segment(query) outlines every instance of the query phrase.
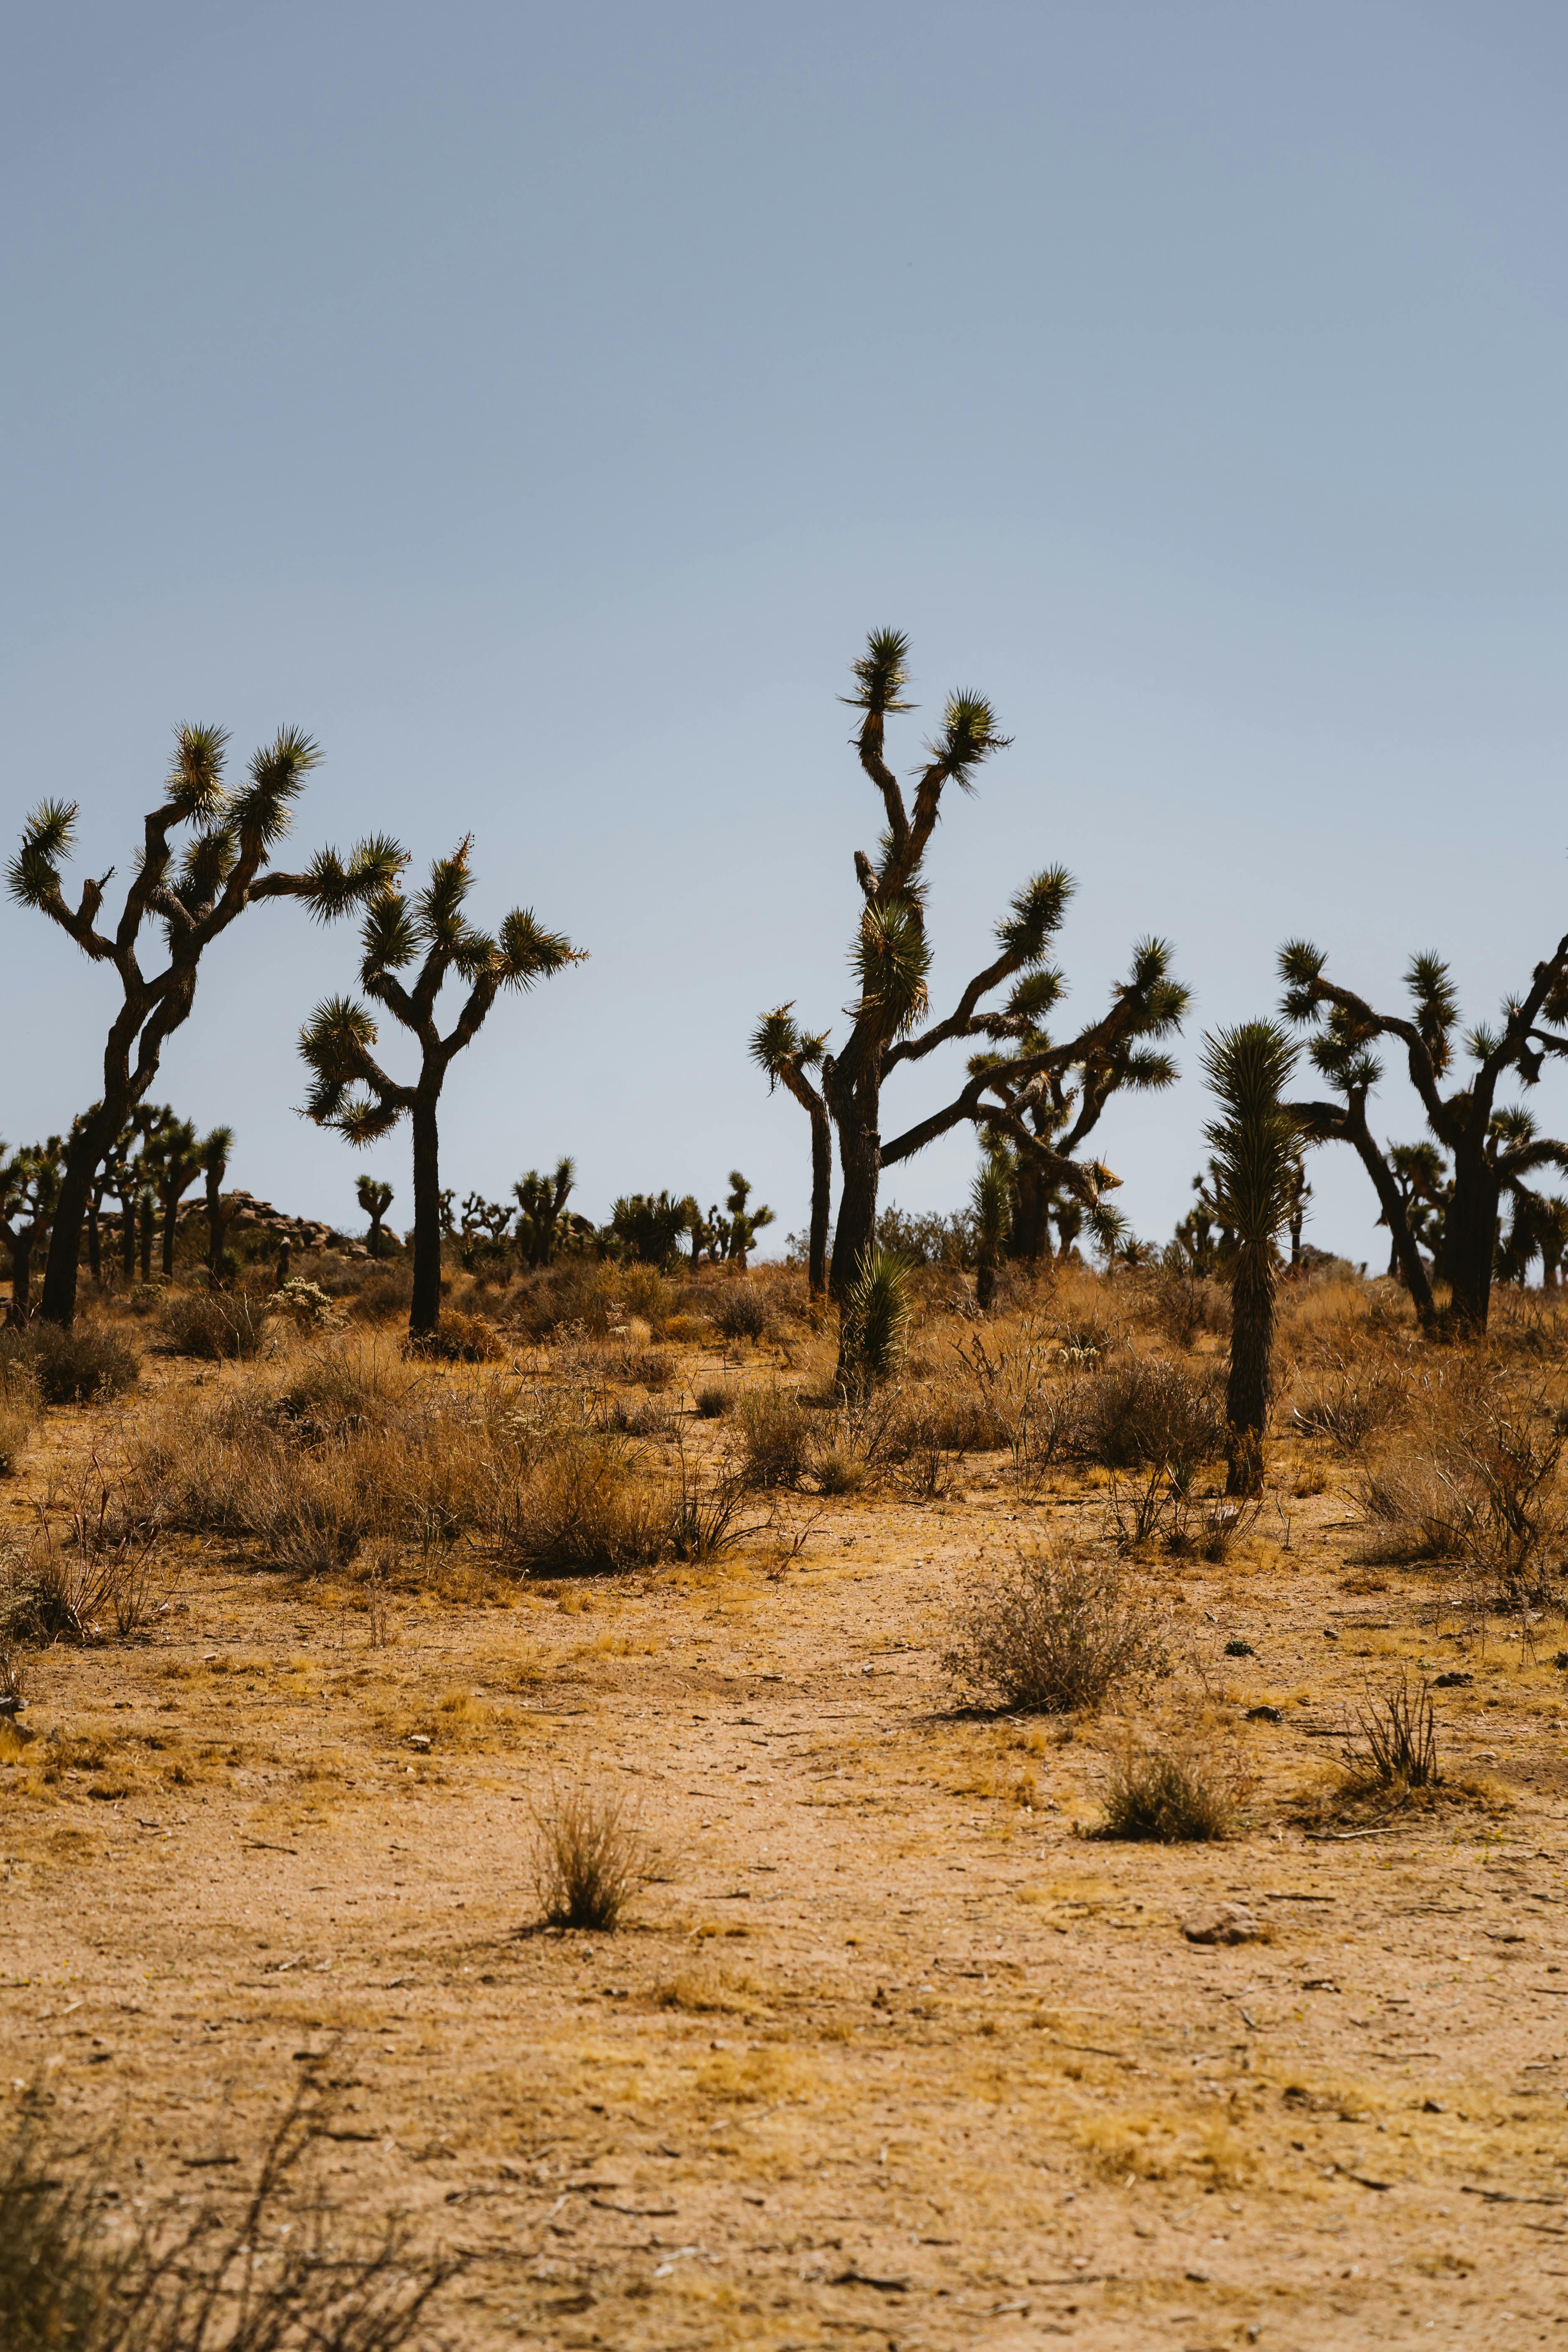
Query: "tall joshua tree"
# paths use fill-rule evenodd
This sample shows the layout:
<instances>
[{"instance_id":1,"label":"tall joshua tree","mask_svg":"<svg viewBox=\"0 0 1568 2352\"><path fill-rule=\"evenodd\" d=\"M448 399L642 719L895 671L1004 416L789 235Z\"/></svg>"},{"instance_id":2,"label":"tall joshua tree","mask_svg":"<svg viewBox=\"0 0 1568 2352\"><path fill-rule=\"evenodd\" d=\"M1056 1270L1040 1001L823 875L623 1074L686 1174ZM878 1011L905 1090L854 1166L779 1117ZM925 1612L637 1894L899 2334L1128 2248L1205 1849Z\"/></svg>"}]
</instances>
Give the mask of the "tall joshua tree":
<instances>
[{"instance_id":1,"label":"tall joshua tree","mask_svg":"<svg viewBox=\"0 0 1568 2352\"><path fill-rule=\"evenodd\" d=\"M1539 1135L1527 1116L1497 1105L1498 1088L1510 1073L1532 1087L1549 1057L1568 1056L1568 938L1565 934L1550 957L1535 966L1528 992L1503 1003L1501 1028L1476 1027L1462 1043L1474 1072L1455 1085L1459 1006L1448 966L1433 953L1413 957L1404 975L1412 1007L1408 1015L1380 1013L1360 996L1324 976L1325 952L1305 941L1289 942L1279 957L1288 1017L1305 1027L1323 1026L1312 1047L1313 1059L1343 1097L1340 1106L1302 1106L1309 1140L1346 1139L1353 1143L1376 1189L1405 1278L1425 1325L1435 1319L1430 1288L1390 1164L1366 1131L1365 1102L1382 1070L1370 1047L1385 1036L1403 1045L1409 1076L1422 1102L1432 1137L1451 1157L1451 1171L1437 1272L1450 1285L1452 1319L1463 1328L1484 1331L1487 1323L1502 1196L1534 1171L1546 1166L1568 1167L1568 1145Z\"/></svg>"},{"instance_id":2,"label":"tall joshua tree","mask_svg":"<svg viewBox=\"0 0 1568 2352\"><path fill-rule=\"evenodd\" d=\"M854 668L857 690L847 699L863 714L855 738L861 766L880 794L886 823L876 860L857 851L854 864L864 903L850 958L858 985L845 1044L824 1056L822 1092L837 1137L842 1181L828 1285L843 1301L873 1238L880 1172L965 1121L1006 1142L1091 1207L1113 1177L1097 1163L1078 1163L1031 1126L1016 1097L1036 1078L1072 1068L1096 1069L1132 1037L1161 1034L1179 1027L1187 996L1169 974L1169 950L1162 941L1145 942L1101 1020L1061 1045L1034 1041L1022 1033L1066 985L1045 963L1073 886L1062 868L1048 869L1024 885L995 929L997 953L963 988L952 1013L928 1026L930 952L925 919L925 858L948 784L973 791L979 766L1006 745L988 701L973 692L952 693L915 779L911 803L884 756L887 719L907 709L907 641L900 631L876 632ZM881 1134L882 1086L899 1066L921 1060L948 1042L984 1036L1010 1042L1014 1049L974 1069L955 1098L886 1142ZM995 990L1012 982L1007 999L986 1005Z\"/></svg>"},{"instance_id":3,"label":"tall joshua tree","mask_svg":"<svg viewBox=\"0 0 1568 2352\"><path fill-rule=\"evenodd\" d=\"M223 1204L222 1189L236 1140L232 1129L221 1124L210 1131L201 1143L198 1157L200 1170L204 1179L205 1206L208 1229L207 1263L210 1279L216 1283L221 1275L227 1222Z\"/></svg>"},{"instance_id":4,"label":"tall joshua tree","mask_svg":"<svg viewBox=\"0 0 1568 2352\"><path fill-rule=\"evenodd\" d=\"M39 1239L47 1233L58 1212L61 1171L67 1146L57 1135L42 1145L21 1148L6 1160L0 1144L0 1236L5 1240L10 1255L12 1291L7 1320L17 1327L27 1322L31 1310L31 1265Z\"/></svg>"},{"instance_id":5,"label":"tall joshua tree","mask_svg":"<svg viewBox=\"0 0 1568 2352\"><path fill-rule=\"evenodd\" d=\"M254 903L273 897L300 898L320 919L329 919L387 887L404 861L396 844L381 837L362 843L347 860L323 848L301 872L269 871L272 854L289 827L292 808L320 755L310 738L289 728L252 757L246 782L230 791L223 782L227 734L219 728L186 726L177 730L174 760L161 803L144 817L142 841L116 922L99 927L111 871L85 882L74 907L65 896L62 865L75 845L78 803L46 801L30 816L6 875L11 896L55 921L93 961L111 967L121 995L104 1045L102 1097L80 1120L70 1138L50 1240L40 1308L45 1318L68 1327L74 1317L82 1234L94 1175L156 1075L163 1044L192 1011L201 959L211 943ZM162 925L166 953L160 969L143 970L139 943L148 923Z\"/></svg>"},{"instance_id":6,"label":"tall joshua tree","mask_svg":"<svg viewBox=\"0 0 1568 2352\"><path fill-rule=\"evenodd\" d=\"M575 1181L574 1160L563 1154L552 1174L542 1175L531 1169L513 1185L513 1194L518 1205L518 1235L524 1261L531 1268L546 1267L552 1263L557 1225Z\"/></svg>"},{"instance_id":7,"label":"tall joshua tree","mask_svg":"<svg viewBox=\"0 0 1568 2352\"><path fill-rule=\"evenodd\" d=\"M148 1150L161 1215L162 1246L162 1271L166 1277L174 1276L178 1211L183 1197L202 1173L201 1145L195 1126L189 1121L174 1120L151 1138Z\"/></svg>"},{"instance_id":8,"label":"tall joshua tree","mask_svg":"<svg viewBox=\"0 0 1568 2352\"><path fill-rule=\"evenodd\" d=\"M395 1196L392 1185L362 1172L356 1181L356 1200L368 1219L367 1244L370 1256L377 1260L384 1255L384 1244L383 1222Z\"/></svg>"},{"instance_id":9,"label":"tall joshua tree","mask_svg":"<svg viewBox=\"0 0 1568 2352\"><path fill-rule=\"evenodd\" d=\"M825 1097L807 1073L822 1066L828 1034L804 1033L793 1018L793 1003L786 1003L762 1017L753 1032L750 1047L752 1057L770 1077L770 1092L781 1083L805 1111L810 1118L812 1171L808 1249L808 1286L814 1299L825 1296L826 1288L826 1246L831 1202L832 1126Z\"/></svg>"},{"instance_id":10,"label":"tall joshua tree","mask_svg":"<svg viewBox=\"0 0 1568 2352\"><path fill-rule=\"evenodd\" d=\"M1296 1048L1276 1023L1254 1020L1205 1040L1204 1067L1222 1115L1205 1129L1216 1203L1236 1241L1232 1263L1232 1331L1226 1402L1228 1493L1253 1496L1262 1486L1264 1440L1272 1392L1272 1342L1279 1272L1278 1237L1288 1227L1300 1159L1300 1122L1280 1096L1295 1065Z\"/></svg>"},{"instance_id":11,"label":"tall joshua tree","mask_svg":"<svg viewBox=\"0 0 1568 2352\"><path fill-rule=\"evenodd\" d=\"M447 1069L478 1034L501 989L523 991L585 956L563 937L541 929L531 911L512 908L493 936L471 926L463 909L472 885L469 836L447 857L433 863L429 883L409 903L390 888L371 902L362 928L361 986L417 1042L419 1074L410 1084L395 1080L373 1055L378 1028L369 1007L348 997L331 998L318 1007L301 1034L300 1050L315 1078L306 1107L309 1117L363 1148L409 1118L413 1143L414 1263L409 1335L417 1341L434 1335L439 1318L442 1197L439 1178L438 1105ZM437 1006L444 983L454 973L468 988L456 1021L444 1036L437 1024ZM416 963L418 969L410 987L397 976Z\"/></svg>"}]
</instances>

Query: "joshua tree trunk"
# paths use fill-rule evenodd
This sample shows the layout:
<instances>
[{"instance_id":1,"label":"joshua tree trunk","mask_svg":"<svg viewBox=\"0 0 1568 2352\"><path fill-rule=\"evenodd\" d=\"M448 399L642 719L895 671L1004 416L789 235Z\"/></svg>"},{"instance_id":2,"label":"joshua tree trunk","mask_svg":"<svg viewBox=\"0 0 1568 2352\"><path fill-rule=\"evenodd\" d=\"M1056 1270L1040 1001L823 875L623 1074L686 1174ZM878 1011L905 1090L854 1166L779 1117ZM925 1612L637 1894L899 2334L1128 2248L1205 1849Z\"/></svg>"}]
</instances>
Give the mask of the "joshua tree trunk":
<instances>
[{"instance_id":1,"label":"joshua tree trunk","mask_svg":"<svg viewBox=\"0 0 1568 2352\"><path fill-rule=\"evenodd\" d=\"M89 1273L95 1289L101 1289L101 1249L100 1222L100 1196L95 1192L89 1199L87 1221L87 1234Z\"/></svg>"},{"instance_id":2,"label":"joshua tree trunk","mask_svg":"<svg viewBox=\"0 0 1568 2352\"><path fill-rule=\"evenodd\" d=\"M975 1305L983 1312L988 1312L994 1304L996 1281L996 1265L994 1250L988 1242L983 1239L978 1247L976 1265Z\"/></svg>"},{"instance_id":3,"label":"joshua tree trunk","mask_svg":"<svg viewBox=\"0 0 1568 2352\"><path fill-rule=\"evenodd\" d=\"M413 1287L409 1325L410 1338L432 1337L437 1328L440 1306L441 1267L441 1236L437 1108L435 1099L417 1098L411 1114L413 1154L414 1223Z\"/></svg>"},{"instance_id":4,"label":"joshua tree trunk","mask_svg":"<svg viewBox=\"0 0 1568 2352\"><path fill-rule=\"evenodd\" d=\"M133 1281L136 1269L136 1203L134 1193L121 1195L121 1261L123 1276L127 1285Z\"/></svg>"},{"instance_id":5,"label":"joshua tree trunk","mask_svg":"<svg viewBox=\"0 0 1568 2352\"><path fill-rule=\"evenodd\" d=\"M1479 1331L1486 1330L1494 1265L1500 1192L1500 1181L1479 1150L1455 1152L1452 1198L1445 1223L1442 1271L1451 1286L1451 1315L1457 1324Z\"/></svg>"},{"instance_id":6,"label":"joshua tree trunk","mask_svg":"<svg viewBox=\"0 0 1568 2352\"><path fill-rule=\"evenodd\" d=\"M220 1264L226 1244L226 1223L221 1195L221 1179L216 1171L209 1171L206 1178L205 1190L205 1208L208 1224L208 1266L210 1276L216 1280L219 1273Z\"/></svg>"},{"instance_id":7,"label":"joshua tree trunk","mask_svg":"<svg viewBox=\"0 0 1568 2352\"><path fill-rule=\"evenodd\" d=\"M1048 1252L1049 1233L1046 1216L1045 1180L1042 1171L1020 1156L1015 1176L1016 1205L1015 1233L1018 1259L1034 1265Z\"/></svg>"},{"instance_id":8,"label":"joshua tree trunk","mask_svg":"<svg viewBox=\"0 0 1568 2352\"><path fill-rule=\"evenodd\" d=\"M178 1204L177 1196L171 1192L165 1195L163 1204L161 1265L163 1275L170 1278L174 1277L175 1264L175 1232Z\"/></svg>"},{"instance_id":9,"label":"joshua tree trunk","mask_svg":"<svg viewBox=\"0 0 1568 2352\"><path fill-rule=\"evenodd\" d=\"M869 1066L855 1079L832 1064L825 1066L825 1089L839 1140L841 1187L828 1284L832 1296L842 1302L874 1242L880 1167L880 1138L879 1130L880 1051L872 1047L868 1058Z\"/></svg>"},{"instance_id":10,"label":"joshua tree trunk","mask_svg":"<svg viewBox=\"0 0 1568 2352\"><path fill-rule=\"evenodd\" d=\"M114 1139L119 1136L132 1108L129 1086L75 1125L69 1140L58 1199L52 1223L40 1305L42 1318L68 1328L74 1317L79 1254L96 1176Z\"/></svg>"},{"instance_id":11,"label":"joshua tree trunk","mask_svg":"<svg viewBox=\"0 0 1568 2352\"><path fill-rule=\"evenodd\" d=\"M150 1283L152 1278L153 1248L154 1234L154 1203L150 1194L142 1197L140 1206L140 1243L141 1277L143 1283Z\"/></svg>"},{"instance_id":12,"label":"joshua tree trunk","mask_svg":"<svg viewBox=\"0 0 1568 2352\"><path fill-rule=\"evenodd\" d=\"M1264 1439L1271 1400L1273 1333L1278 1271L1271 1245L1245 1244L1237 1259L1232 1286L1232 1331L1226 1398L1227 1442L1227 1493L1246 1497L1261 1491Z\"/></svg>"}]
</instances>

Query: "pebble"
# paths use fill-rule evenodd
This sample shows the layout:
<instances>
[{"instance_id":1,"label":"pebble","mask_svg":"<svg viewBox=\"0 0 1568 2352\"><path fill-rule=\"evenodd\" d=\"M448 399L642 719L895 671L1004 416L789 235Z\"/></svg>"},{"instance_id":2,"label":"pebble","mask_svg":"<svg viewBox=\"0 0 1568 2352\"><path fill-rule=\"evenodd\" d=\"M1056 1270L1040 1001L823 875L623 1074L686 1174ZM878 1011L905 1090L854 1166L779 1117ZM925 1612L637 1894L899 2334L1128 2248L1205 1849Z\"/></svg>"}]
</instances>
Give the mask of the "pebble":
<instances>
[{"instance_id":1,"label":"pebble","mask_svg":"<svg viewBox=\"0 0 1568 2352\"><path fill-rule=\"evenodd\" d=\"M1246 1906L1235 1903L1219 1903L1199 1909L1182 1923L1182 1932L1190 1943L1208 1945L1234 1945L1258 1939L1264 1934L1263 1923Z\"/></svg>"}]
</instances>

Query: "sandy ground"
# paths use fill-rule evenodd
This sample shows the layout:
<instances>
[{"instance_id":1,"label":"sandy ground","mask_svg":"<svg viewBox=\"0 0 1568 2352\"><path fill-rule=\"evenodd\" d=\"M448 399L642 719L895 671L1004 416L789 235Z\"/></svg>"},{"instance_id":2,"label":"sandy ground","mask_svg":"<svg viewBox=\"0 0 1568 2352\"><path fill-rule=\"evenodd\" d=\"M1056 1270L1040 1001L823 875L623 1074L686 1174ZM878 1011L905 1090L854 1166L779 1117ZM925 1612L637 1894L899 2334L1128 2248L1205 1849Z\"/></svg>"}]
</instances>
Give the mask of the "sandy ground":
<instances>
[{"instance_id":1,"label":"sandy ground","mask_svg":"<svg viewBox=\"0 0 1568 2352\"><path fill-rule=\"evenodd\" d=\"M1421 1580L1356 1573L1334 1480L1226 1566L1157 1570L1180 1668L1136 1717L1250 1776L1242 1832L1225 1845L1165 1849L1086 1841L1125 1722L1065 1727L959 1715L939 1662L953 1590L1021 1538L1054 1526L1097 1532L1103 1500L1081 1481L1022 1511L986 1464L943 1502L835 1502L796 1566L516 1591L482 1604L400 1594L380 1645L361 1590L301 1585L191 1546L174 1608L144 1644L50 1652L32 1662L31 1743L0 1769L5 1927L0 2023L7 2096L45 2101L68 2149L114 2126L121 2194L224 2183L307 2070L336 2088L327 2185L351 2206L412 2216L421 2237L469 2257L443 2315L468 2346L1013 2347L1486 2346L1568 2341L1568 2208L1564 1681L1547 1624L1531 1658L1500 1628L1461 1630ZM1439 1697L1450 1769L1496 1788L1366 1835L1300 1825L1354 1701L1406 1659L1476 1677ZM628 1793L657 1857L626 1929L603 1937L541 1929L531 1874L533 1811L553 1779L584 1774ZM103 1432L85 1411L51 1415L47 1440L0 1508L12 1519ZM1180 1922L1214 1897L1251 1903L1269 1939L1228 1949L1189 1945Z\"/></svg>"}]
</instances>

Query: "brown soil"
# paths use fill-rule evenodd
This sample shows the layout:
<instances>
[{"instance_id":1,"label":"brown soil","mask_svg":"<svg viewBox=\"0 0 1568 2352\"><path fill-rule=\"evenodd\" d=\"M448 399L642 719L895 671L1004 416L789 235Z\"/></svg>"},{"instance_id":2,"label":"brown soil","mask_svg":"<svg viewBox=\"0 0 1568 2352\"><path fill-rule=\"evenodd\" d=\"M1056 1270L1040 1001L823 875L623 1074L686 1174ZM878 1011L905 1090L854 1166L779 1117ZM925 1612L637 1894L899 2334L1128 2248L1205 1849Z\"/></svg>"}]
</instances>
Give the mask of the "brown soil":
<instances>
[{"instance_id":1,"label":"brown soil","mask_svg":"<svg viewBox=\"0 0 1568 2352\"><path fill-rule=\"evenodd\" d=\"M367 2215L393 2209L470 2259L446 2307L451 2336L467 2346L1019 2347L1473 2346L1568 2341L1568 2059L1563 1806L1568 1750L1554 1626L1522 1660L1517 1638L1439 1618L1426 1580L1352 1569L1346 1505L1329 1485L1228 1564L1149 1568L1170 1609L1178 1669L1135 1717L1243 1778L1242 1828L1227 1844L1169 1849L1084 1841L1128 1721L1066 1726L959 1715L939 1664L952 1591L1021 1538L1056 1528L1099 1538L1103 1502L1088 1481L1020 1508L992 1464L968 1463L947 1500L833 1502L796 1567L769 1575L767 1557L618 1584L467 1587L448 1570L392 1600L390 1642L374 1645L363 1586L291 1583L214 1547L185 1547L176 1605L145 1643L51 1651L31 1661L30 1738L0 1769L6 1930L0 2018L9 2098L47 2103L68 2148L113 2126L122 2194L222 2181L225 2158L247 2158L304 2069L337 2087L327 2186ZM531 1886L532 1811L554 1775L631 1791L658 1859L626 1928L610 1937L542 1930ZM1349 1711L1403 1662L1473 1672L1473 1686L1438 1693L1449 1799L1390 1816L1339 1813L1323 1792ZM13 1518L105 1433L107 1415L58 1412L4 1508ZM1188 1945L1180 1922L1210 1899L1244 1899L1266 1920L1269 1940L1225 1949Z\"/></svg>"}]
</instances>

